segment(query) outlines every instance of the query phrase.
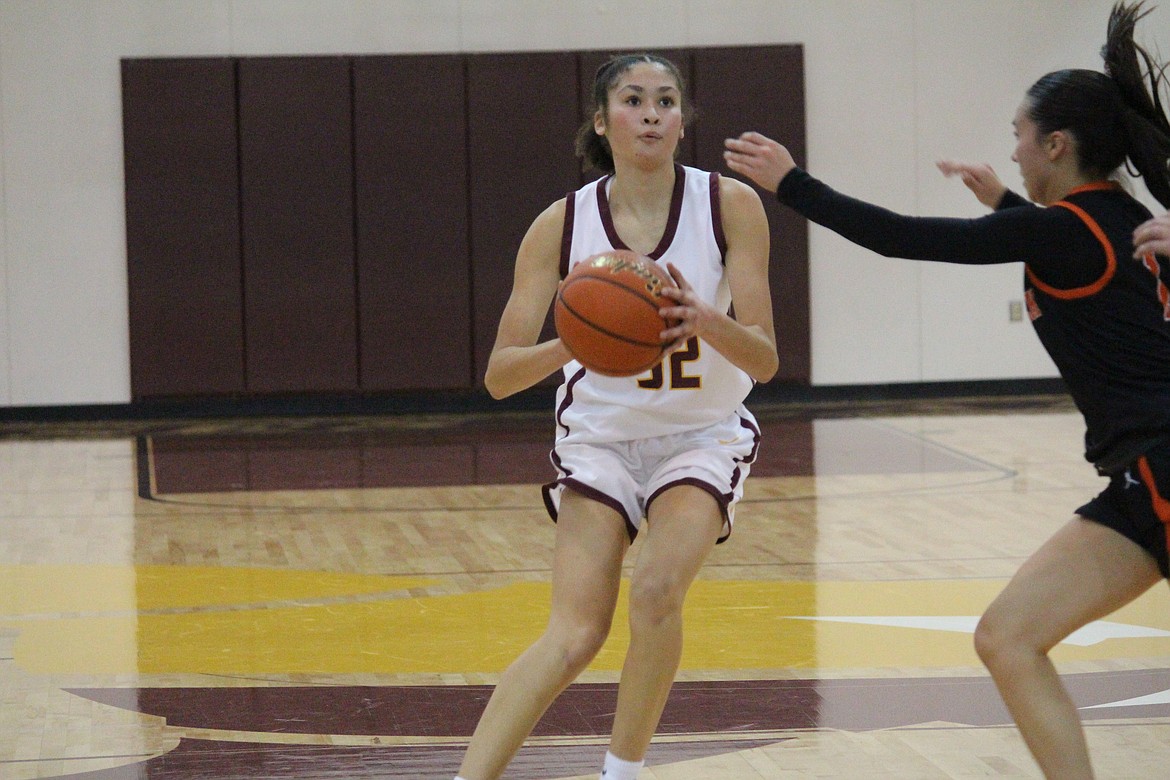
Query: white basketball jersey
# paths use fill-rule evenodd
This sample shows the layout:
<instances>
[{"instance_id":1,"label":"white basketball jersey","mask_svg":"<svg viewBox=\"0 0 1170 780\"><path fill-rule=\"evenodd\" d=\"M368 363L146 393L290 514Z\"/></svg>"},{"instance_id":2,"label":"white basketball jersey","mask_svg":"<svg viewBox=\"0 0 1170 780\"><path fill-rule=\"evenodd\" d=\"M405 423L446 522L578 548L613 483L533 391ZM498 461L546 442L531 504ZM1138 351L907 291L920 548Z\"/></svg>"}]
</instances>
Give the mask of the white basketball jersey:
<instances>
[{"instance_id":1,"label":"white basketball jersey","mask_svg":"<svg viewBox=\"0 0 1170 780\"><path fill-rule=\"evenodd\" d=\"M589 371L574 360L564 366L564 382L558 390L556 412L558 443L620 441L661 436L704 427L723 420L742 407L742 402L754 384L752 379L702 340L693 337L687 346L665 357L658 367L639 376L615 378ZM725 245L720 216L719 175L676 164L676 178L668 224L658 247L648 256L664 268L673 262L702 299L726 313L732 302L723 264ZM604 177L567 196L561 264L563 273L582 260L597 253L627 248L616 233L609 209L607 190L612 177Z\"/></svg>"}]
</instances>

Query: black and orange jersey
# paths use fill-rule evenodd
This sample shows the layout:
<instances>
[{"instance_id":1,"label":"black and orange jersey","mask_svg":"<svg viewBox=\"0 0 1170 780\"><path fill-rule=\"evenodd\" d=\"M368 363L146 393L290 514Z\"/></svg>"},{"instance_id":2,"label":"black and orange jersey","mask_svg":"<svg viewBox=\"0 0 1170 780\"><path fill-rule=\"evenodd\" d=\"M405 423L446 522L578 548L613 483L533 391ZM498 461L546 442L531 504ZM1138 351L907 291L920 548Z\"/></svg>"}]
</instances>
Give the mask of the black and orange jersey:
<instances>
[{"instance_id":1,"label":"black and orange jersey","mask_svg":"<svg viewBox=\"0 0 1170 780\"><path fill-rule=\"evenodd\" d=\"M798 168L789 173L778 187L778 199L806 217L860 245L885 256L966 264L1024 263L1025 298L1029 314L1039 338L1059 370L1086 423L1086 457L1106 473L1121 468L1157 442L1170 439L1170 259L1151 255L1140 261L1132 259L1132 234L1137 225L1151 217L1149 210L1114 183L1102 182L1077 188L1059 202L1041 209L1010 191L994 212L974 219L905 216L842 194Z\"/></svg>"}]
</instances>

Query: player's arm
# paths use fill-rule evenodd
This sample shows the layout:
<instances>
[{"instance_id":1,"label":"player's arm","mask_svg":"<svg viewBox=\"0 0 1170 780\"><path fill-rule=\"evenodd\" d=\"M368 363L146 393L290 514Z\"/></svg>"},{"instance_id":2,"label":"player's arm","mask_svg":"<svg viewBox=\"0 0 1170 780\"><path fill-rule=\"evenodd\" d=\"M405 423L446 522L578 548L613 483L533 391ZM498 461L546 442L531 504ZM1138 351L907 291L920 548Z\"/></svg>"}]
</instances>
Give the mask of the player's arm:
<instances>
[{"instance_id":1,"label":"player's arm","mask_svg":"<svg viewBox=\"0 0 1170 780\"><path fill-rule=\"evenodd\" d=\"M720 196L724 235L727 241L725 261L735 314L735 318L698 299L673 267L672 272L679 283L679 290L663 289L662 294L673 299L678 305L664 310L667 317L680 319L679 325L664 332L664 337L678 344L695 334L758 382L765 382L772 378L778 367L778 362L768 281L769 237L767 218L759 197L753 189L738 180L720 177Z\"/></svg>"},{"instance_id":2,"label":"player's arm","mask_svg":"<svg viewBox=\"0 0 1170 780\"><path fill-rule=\"evenodd\" d=\"M496 340L489 358L484 380L486 388L494 399L504 398L532 386L560 368L572 358L558 338L538 344L538 340L560 280L559 270L561 241L566 202L562 199L548 208L533 222L521 243L515 263L513 287L499 324Z\"/></svg>"},{"instance_id":3,"label":"player's arm","mask_svg":"<svg viewBox=\"0 0 1170 780\"><path fill-rule=\"evenodd\" d=\"M759 382L766 382L774 376L778 368L778 358L769 281L770 235L767 217L759 196L754 189L740 181L726 177L720 177L721 210L727 244L725 263L733 304L736 330L729 334L730 342L725 346L708 337L708 341L726 357Z\"/></svg>"}]
</instances>

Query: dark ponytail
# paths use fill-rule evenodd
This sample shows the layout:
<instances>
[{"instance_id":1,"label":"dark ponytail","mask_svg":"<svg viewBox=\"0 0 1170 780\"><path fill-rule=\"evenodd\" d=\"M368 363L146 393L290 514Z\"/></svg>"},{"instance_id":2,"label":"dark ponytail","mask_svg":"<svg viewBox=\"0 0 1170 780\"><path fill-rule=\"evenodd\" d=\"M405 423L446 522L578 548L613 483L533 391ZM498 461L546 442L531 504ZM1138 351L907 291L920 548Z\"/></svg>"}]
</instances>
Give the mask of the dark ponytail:
<instances>
[{"instance_id":1,"label":"dark ponytail","mask_svg":"<svg viewBox=\"0 0 1170 780\"><path fill-rule=\"evenodd\" d=\"M1153 9L1142 9L1144 0L1131 5L1119 2L1114 6L1109 19L1107 40L1101 51L1106 73L1112 78L1120 96L1120 112L1128 144L1128 157L1151 193L1164 206L1170 208L1170 124L1165 111L1162 92L1166 87L1167 65L1157 63L1147 51L1133 41L1136 23Z\"/></svg>"},{"instance_id":2,"label":"dark ponytail","mask_svg":"<svg viewBox=\"0 0 1170 780\"><path fill-rule=\"evenodd\" d=\"M607 139L597 134L594 127L594 118L598 111L607 118L609 91L615 86L622 75L631 68L642 63L658 65L668 72L675 80L682 97L682 106L684 125L694 116L685 80L679 68L672 62L664 57L647 53L636 53L612 56L601 65L595 73L591 97L592 103L586 119L578 130L575 146L576 155L582 159L585 170L595 169L604 173L613 173L616 168Z\"/></svg>"},{"instance_id":3,"label":"dark ponytail","mask_svg":"<svg viewBox=\"0 0 1170 780\"><path fill-rule=\"evenodd\" d=\"M1110 15L1106 42L1101 51L1106 73L1079 69L1061 70L1043 76L1028 91L1029 115L1042 135L1064 130L1074 138L1081 170L1085 174L1105 179L1129 160L1153 196L1170 209L1170 123L1165 115L1160 91L1166 85L1166 66L1157 64L1152 57L1132 40L1136 22L1150 12L1142 9L1143 0L1133 4L1117 2Z\"/></svg>"}]
</instances>

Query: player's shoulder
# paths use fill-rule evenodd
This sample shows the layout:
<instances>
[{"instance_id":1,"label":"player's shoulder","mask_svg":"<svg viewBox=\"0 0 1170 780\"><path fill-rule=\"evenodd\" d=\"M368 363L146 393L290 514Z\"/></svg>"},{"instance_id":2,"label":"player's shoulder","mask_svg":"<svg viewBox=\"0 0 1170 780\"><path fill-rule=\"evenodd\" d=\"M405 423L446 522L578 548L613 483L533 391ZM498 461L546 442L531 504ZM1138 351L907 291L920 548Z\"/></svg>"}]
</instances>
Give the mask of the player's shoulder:
<instances>
[{"instance_id":1,"label":"player's shoulder","mask_svg":"<svg viewBox=\"0 0 1170 780\"><path fill-rule=\"evenodd\" d=\"M719 175L719 192L720 198L724 203L745 205L762 202L755 188L737 179L726 176Z\"/></svg>"},{"instance_id":2,"label":"player's shoulder","mask_svg":"<svg viewBox=\"0 0 1170 780\"><path fill-rule=\"evenodd\" d=\"M566 213L568 196L557 199L546 207L534 220L533 227L558 227L563 223Z\"/></svg>"},{"instance_id":3,"label":"player's shoulder","mask_svg":"<svg viewBox=\"0 0 1170 780\"><path fill-rule=\"evenodd\" d=\"M682 166L687 172L693 185L707 187L713 179L717 185L715 192L721 204L735 208L751 206L762 207L762 202L755 188L740 180L719 173L686 166Z\"/></svg>"},{"instance_id":4,"label":"player's shoulder","mask_svg":"<svg viewBox=\"0 0 1170 780\"><path fill-rule=\"evenodd\" d=\"M521 246L522 251L552 256L559 253L565 223L566 207L566 198L561 198L549 205L535 218L528 228Z\"/></svg>"}]
</instances>

